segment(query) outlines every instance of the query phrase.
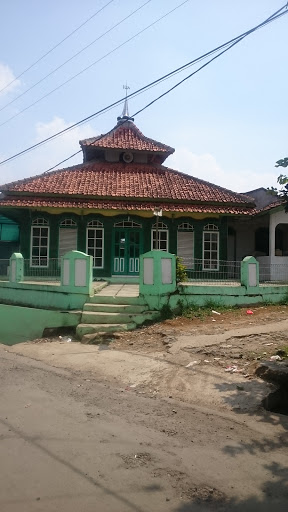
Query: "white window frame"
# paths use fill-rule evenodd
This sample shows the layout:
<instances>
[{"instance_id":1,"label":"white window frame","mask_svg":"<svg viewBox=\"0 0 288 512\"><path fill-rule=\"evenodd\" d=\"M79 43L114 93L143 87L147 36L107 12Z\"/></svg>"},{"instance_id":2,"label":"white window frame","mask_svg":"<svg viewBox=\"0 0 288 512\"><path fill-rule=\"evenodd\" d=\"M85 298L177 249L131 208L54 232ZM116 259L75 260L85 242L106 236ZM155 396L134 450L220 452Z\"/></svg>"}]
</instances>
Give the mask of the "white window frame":
<instances>
[{"instance_id":1,"label":"white window frame","mask_svg":"<svg viewBox=\"0 0 288 512\"><path fill-rule=\"evenodd\" d=\"M203 232L202 243L203 244L202 251L202 269L204 272L204 270L213 272L215 271L219 271L219 227L214 224L206 224L208 225L204 226ZM211 258L211 253L215 252L216 251L211 249L211 245L216 240L212 240L210 235L213 235L211 234L216 235L217 249L217 261L213 258ZM205 249L205 242L207 242L210 244L210 248L209 250ZM210 253L210 257L209 258L205 258L205 253L206 253L208 252ZM216 268L212 268L213 261L214 262L218 263L217 264ZM205 235L209 235L210 240L205 240ZM209 263L209 266L206 266L206 263Z\"/></svg>"},{"instance_id":2,"label":"white window frame","mask_svg":"<svg viewBox=\"0 0 288 512\"><path fill-rule=\"evenodd\" d=\"M77 228L77 222L72 219L67 218L60 222L59 227L65 228L64 227L70 228L68 227L73 227Z\"/></svg>"},{"instance_id":3,"label":"white window frame","mask_svg":"<svg viewBox=\"0 0 288 512\"><path fill-rule=\"evenodd\" d=\"M194 231L194 226L191 224L187 222L182 222L184 223L178 225L177 230L177 256L179 256L186 268L190 269L194 269L195 264L194 261L195 242ZM185 262L185 257L180 255L178 251L179 247L179 233L192 233L192 242L191 247L192 245L191 257L187 257L186 261ZM189 263L187 261L188 259Z\"/></svg>"},{"instance_id":4,"label":"white window frame","mask_svg":"<svg viewBox=\"0 0 288 512\"><path fill-rule=\"evenodd\" d=\"M168 226L164 223L159 221L158 226L158 243L162 241L160 239L159 237L160 233L166 233L166 248L164 249L159 249L165 252L168 252L169 246L169 233ZM151 250L159 250L156 248L154 249L154 240L155 242L155 247L156 245L156 223L152 225L151 234Z\"/></svg>"},{"instance_id":5,"label":"white window frame","mask_svg":"<svg viewBox=\"0 0 288 512\"><path fill-rule=\"evenodd\" d=\"M30 267L37 268L48 268L49 264L49 260L50 238L50 228L49 224L47 220L41 217L33 220L31 225L30 238ZM41 245L37 246L33 246L33 240L34 236L33 233L34 229L40 229L40 233L39 238L41 244L41 238L47 238L47 245L45 246L47 250L47 256L45 257L41 256L40 253ZM47 263L46 265L34 264L33 261L34 259L38 259L38 263L41 258L46 258ZM33 256L33 247L38 247L39 251L38 256ZM47 229L47 236L44 237L41 233L43 229Z\"/></svg>"},{"instance_id":6,"label":"white window frame","mask_svg":"<svg viewBox=\"0 0 288 512\"><path fill-rule=\"evenodd\" d=\"M63 257L65 253L64 252L61 256L60 251L60 233L61 229L72 229L76 231L76 249L77 251L78 233L78 227L77 223L73 219L67 218L66 218L59 223L58 237L58 263L59 267L61 263L61 258Z\"/></svg>"},{"instance_id":7,"label":"white window frame","mask_svg":"<svg viewBox=\"0 0 288 512\"><path fill-rule=\"evenodd\" d=\"M182 224L179 224L177 230L180 231L194 231L194 226L191 224L187 222L183 222Z\"/></svg>"},{"instance_id":8,"label":"white window frame","mask_svg":"<svg viewBox=\"0 0 288 512\"><path fill-rule=\"evenodd\" d=\"M129 219L121 221L120 222L114 223L114 228L135 228L140 229L142 228L142 224L141 224Z\"/></svg>"},{"instance_id":9,"label":"white window frame","mask_svg":"<svg viewBox=\"0 0 288 512\"><path fill-rule=\"evenodd\" d=\"M87 254L92 256L92 262L93 269L103 269L104 267L104 232L103 223L100 223L102 222L95 220L97 221L91 221L87 223L86 232L86 252ZM96 257L97 259L100 257L94 255L97 248L95 245L95 241L98 239L94 236L92 239L94 240L93 254L89 254L88 249L88 230L93 230L95 236L96 231L101 231L102 235L102 251L101 262L101 266L95 266L94 264Z\"/></svg>"}]
</instances>

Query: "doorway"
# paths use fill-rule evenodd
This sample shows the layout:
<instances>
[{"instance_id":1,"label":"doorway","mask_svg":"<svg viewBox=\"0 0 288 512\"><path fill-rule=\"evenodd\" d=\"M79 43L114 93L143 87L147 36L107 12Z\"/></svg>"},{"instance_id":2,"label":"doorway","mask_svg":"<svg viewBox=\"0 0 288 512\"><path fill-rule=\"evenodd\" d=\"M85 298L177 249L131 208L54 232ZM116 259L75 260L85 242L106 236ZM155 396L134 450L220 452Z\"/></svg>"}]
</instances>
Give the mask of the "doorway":
<instances>
[{"instance_id":1,"label":"doorway","mask_svg":"<svg viewBox=\"0 0 288 512\"><path fill-rule=\"evenodd\" d=\"M140 224L138 229L126 227L121 228L119 227L115 227L113 240L112 263L112 274L117 275L130 276L139 274L139 257L142 252L142 234L141 227Z\"/></svg>"}]
</instances>

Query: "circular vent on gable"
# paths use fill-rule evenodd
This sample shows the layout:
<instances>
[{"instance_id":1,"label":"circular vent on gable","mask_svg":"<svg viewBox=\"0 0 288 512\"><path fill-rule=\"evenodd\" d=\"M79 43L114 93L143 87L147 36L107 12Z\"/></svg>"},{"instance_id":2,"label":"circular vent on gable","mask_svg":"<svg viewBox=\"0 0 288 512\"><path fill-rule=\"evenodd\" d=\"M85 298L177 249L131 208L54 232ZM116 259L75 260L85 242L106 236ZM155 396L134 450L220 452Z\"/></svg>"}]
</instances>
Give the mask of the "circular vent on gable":
<instances>
[{"instance_id":1,"label":"circular vent on gable","mask_svg":"<svg viewBox=\"0 0 288 512\"><path fill-rule=\"evenodd\" d=\"M123 155L123 161L126 163L131 163L133 160L133 154L130 152L124 152Z\"/></svg>"}]
</instances>

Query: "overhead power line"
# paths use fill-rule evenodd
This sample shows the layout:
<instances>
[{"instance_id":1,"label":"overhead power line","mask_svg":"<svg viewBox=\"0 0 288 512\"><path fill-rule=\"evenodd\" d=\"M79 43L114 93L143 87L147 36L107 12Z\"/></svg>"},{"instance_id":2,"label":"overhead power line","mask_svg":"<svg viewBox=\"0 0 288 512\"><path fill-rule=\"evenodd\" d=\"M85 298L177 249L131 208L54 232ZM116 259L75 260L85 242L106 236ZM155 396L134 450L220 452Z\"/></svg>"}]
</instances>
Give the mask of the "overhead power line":
<instances>
[{"instance_id":1,"label":"overhead power line","mask_svg":"<svg viewBox=\"0 0 288 512\"><path fill-rule=\"evenodd\" d=\"M215 53L216 51L225 46L225 49L219 53L195 71L184 78L169 89L144 106L144 107L132 114L132 119L138 115L160 99L162 98L181 85L187 80L200 71L208 65L241 41L250 34L256 30L259 29L283 15L288 13L288 11L281 14L277 14L284 9L281 8L272 15L262 23L256 27L248 31L242 35L237 37L222 45L216 49L212 50L209 54ZM44 174L54 169L82 152L82 149L73 154L46 170ZM203 60L204 57L201 57L196 61ZM127 96L127 98L133 96L133 92L131 95ZM161 81L168 77L162 77ZM180 71L176 69L175 74ZM154 85L151 85L147 87L148 89ZM136 92L134 96L140 94ZM287 8L288 2L285 7ZM123 123L126 121L124 119ZM93 143L91 141L91 146ZM187 66L184 67L187 69ZM107 108L110 110L110 107ZM106 134L102 135L105 136Z\"/></svg>"},{"instance_id":2,"label":"overhead power line","mask_svg":"<svg viewBox=\"0 0 288 512\"><path fill-rule=\"evenodd\" d=\"M20 115L40 102L44 99L64 86L69 83L76 78L89 69L109 56L121 48L125 45L130 42L153 26L154 26L169 15L171 14L191 0L184 0L184 1L171 10L166 13L135 34L101 57L71 77L61 84L38 99L6 120L0 124L0 127L5 125L12 120Z\"/></svg>"},{"instance_id":3,"label":"overhead power line","mask_svg":"<svg viewBox=\"0 0 288 512\"><path fill-rule=\"evenodd\" d=\"M51 53L68 39L77 32L85 25L112 3L116 0L109 0L105 5L93 14L60 41L29 66L1 89L0 93L9 87L16 81L35 66L42 60Z\"/></svg>"},{"instance_id":4,"label":"overhead power line","mask_svg":"<svg viewBox=\"0 0 288 512\"><path fill-rule=\"evenodd\" d=\"M153 0L146 0L143 4L133 11L128 15L115 24L109 29L107 30L91 42L80 50L71 56L71 57L55 68L50 72L23 92L7 103L0 109L0 113L2 111L12 104L20 98L26 95L26 94L44 81L78 56L94 44L106 35L119 26L143 8ZM3 125L4 124L9 121L7 120Z\"/></svg>"},{"instance_id":5,"label":"overhead power line","mask_svg":"<svg viewBox=\"0 0 288 512\"><path fill-rule=\"evenodd\" d=\"M246 37L257 30L278 19L284 15L288 14L288 10L280 12L287 8L288 4L286 4L264 21L258 25L214 49L198 58L176 69L132 93L127 96L127 98L131 98L143 92L149 88L172 76L182 70L183 70L217 51L222 49L223 50L194 72L190 74L139 110L131 116L134 117L180 85L205 67L241 41ZM0 162L1 165L37 148L42 145L87 122L93 118L100 115L121 103L125 100L126 96L125 97L122 98L72 125L25 149ZM76 153L56 165L59 165L77 154Z\"/></svg>"}]
</instances>

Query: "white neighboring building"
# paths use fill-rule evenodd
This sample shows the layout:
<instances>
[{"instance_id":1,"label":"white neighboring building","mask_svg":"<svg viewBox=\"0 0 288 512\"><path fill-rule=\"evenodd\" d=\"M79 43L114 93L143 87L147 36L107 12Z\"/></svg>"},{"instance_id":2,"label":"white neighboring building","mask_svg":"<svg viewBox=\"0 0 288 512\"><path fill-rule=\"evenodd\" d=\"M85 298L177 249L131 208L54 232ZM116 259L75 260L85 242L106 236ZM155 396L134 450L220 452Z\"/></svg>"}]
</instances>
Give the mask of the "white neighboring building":
<instances>
[{"instance_id":1,"label":"white neighboring building","mask_svg":"<svg viewBox=\"0 0 288 512\"><path fill-rule=\"evenodd\" d=\"M253 198L256 204L256 210L253 216L243 220L237 219L232 219L228 224L228 259L242 260L245 256L250 255L254 256L259 262L260 266L260 280L265 281L288 281L288 213L285 212L285 203L276 196L271 195L266 189L262 188L247 192L244 194Z\"/></svg>"}]
</instances>

